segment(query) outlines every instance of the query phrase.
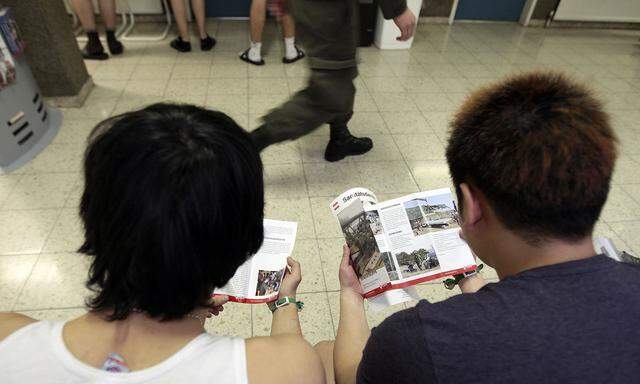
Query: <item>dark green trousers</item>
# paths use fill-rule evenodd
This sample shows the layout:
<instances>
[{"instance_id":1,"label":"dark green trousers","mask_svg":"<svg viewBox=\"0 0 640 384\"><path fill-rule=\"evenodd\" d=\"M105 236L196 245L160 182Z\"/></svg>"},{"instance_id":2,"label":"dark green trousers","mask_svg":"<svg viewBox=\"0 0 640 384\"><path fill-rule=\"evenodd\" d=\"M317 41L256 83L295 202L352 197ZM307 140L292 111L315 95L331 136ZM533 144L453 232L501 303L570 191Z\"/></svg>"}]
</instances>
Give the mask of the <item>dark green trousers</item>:
<instances>
[{"instance_id":1,"label":"dark green trousers","mask_svg":"<svg viewBox=\"0 0 640 384\"><path fill-rule=\"evenodd\" d=\"M330 0L290 0L292 14L296 22L296 36L306 51L311 72L307 87L294 95L286 102L263 117L264 123L263 129L272 143L296 139L311 132L326 123L336 126L346 126L353 114L355 91L353 80L358 76L356 56L358 27L357 1L353 0L336 1Z\"/></svg>"}]
</instances>

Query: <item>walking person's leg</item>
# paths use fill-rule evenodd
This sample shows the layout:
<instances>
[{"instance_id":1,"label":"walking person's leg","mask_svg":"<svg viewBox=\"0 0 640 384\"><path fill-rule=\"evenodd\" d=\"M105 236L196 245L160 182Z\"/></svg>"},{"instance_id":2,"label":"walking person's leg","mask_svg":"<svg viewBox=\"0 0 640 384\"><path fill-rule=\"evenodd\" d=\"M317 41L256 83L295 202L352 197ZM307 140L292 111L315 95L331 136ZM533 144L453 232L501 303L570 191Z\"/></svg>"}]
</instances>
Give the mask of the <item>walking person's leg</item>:
<instances>
[{"instance_id":1,"label":"walking person's leg","mask_svg":"<svg viewBox=\"0 0 640 384\"><path fill-rule=\"evenodd\" d=\"M115 34L117 17L115 0L99 0L99 6L101 15L105 23L106 28L106 32L107 42L109 50L112 55L118 55L122 53L124 49L123 45L117 38Z\"/></svg>"},{"instance_id":2,"label":"walking person's leg","mask_svg":"<svg viewBox=\"0 0 640 384\"><path fill-rule=\"evenodd\" d=\"M96 25L93 5L91 0L72 0L74 11L78 17L85 33L87 34L88 42L82 50L82 54L85 59L94 60L104 60L108 59L108 56L105 52L96 29Z\"/></svg>"},{"instance_id":3,"label":"walking person's leg","mask_svg":"<svg viewBox=\"0 0 640 384\"><path fill-rule=\"evenodd\" d=\"M174 39L170 44L171 47L181 52L187 52L191 51L190 37L188 28L187 13L184 0L171 0L171 7L173 11L177 27L179 32L179 36Z\"/></svg>"},{"instance_id":4,"label":"walking person's leg","mask_svg":"<svg viewBox=\"0 0 640 384\"><path fill-rule=\"evenodd\" d=\"M194 12L200 40L201 46L201 50L206 51L210 50L214 47L216 43L215 39L209 36L206 29L206 15L205 4L204 0L191 0L192 8Z\"/></svg>"},{"instance_id":5,"label":"walking person's leg","mask_svg":"<svg viewBox=\"0 0 640 384\"><path fill-rule=\"evenodd\" d=\"M357 75L357 68L353 68L350 74L351 78L344 92L344 99L342 108L342 112L329 122L330 126L330 140L325 150L325 160L332 162L341 160L348 156L361 155L370 151L373 147L373 143L371 139L366 137L360 138L353 136L348 128L348 122L352 119L356 90L353 81Z\"/></svg>"},{"instance_id":6,"label":"walking person's leg","mask_svg":"<svg viewBox=\"0 0 640 384\"><path fill-rule=\"evenodd\" d=\"M250 11L250 47L240 54L240 59L251 64L258 65L263 65L265 64L261 54L262 42L262 36L266 20L267 4L267 0L252 0Z\"/></svg>"},{"instance_id":7,"label":"walking person's leg","mask_svg":"<svg viewBox=\"0 0 640 384\"><path fill-rule=\"evenodd\" d=\"M358 155L368 152L374 146L369 138L357 138L351 135L347 127L348 120L352 117L355 92L353 81L357 74L357 67L332 70L320 70L312 69L308 87L297 93L288 101L281 106L273 110L263 118L264 124L251 134L260 151L273 144L288 140L294 140L311 132L325 123L330 123L331 127L330 139L325 152L325 159L331 162L341 160L347 156Z\"/></svg>"}]
</instances>

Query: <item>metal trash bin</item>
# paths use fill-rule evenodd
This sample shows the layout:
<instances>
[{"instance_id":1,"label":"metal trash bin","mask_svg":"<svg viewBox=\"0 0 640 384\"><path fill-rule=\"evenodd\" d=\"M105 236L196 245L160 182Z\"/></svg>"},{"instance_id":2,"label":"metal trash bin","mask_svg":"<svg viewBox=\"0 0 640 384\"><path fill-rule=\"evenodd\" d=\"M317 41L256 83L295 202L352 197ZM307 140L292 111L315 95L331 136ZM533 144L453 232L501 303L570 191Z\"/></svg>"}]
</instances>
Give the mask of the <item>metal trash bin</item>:
<instances>
[{"instance_id":1,"label":"metal trash bin","mask_svg":"<svg viewBox=\"0 0 640 384\"><path fill-rule=\"evenodd\" d=\"M62 122L62 113L57 109L48 107L44 101L38 86L24 57L15 59L16 81L0 91L0 174L11 172L28 162L39 154L53 139L59 130Z\"/></svg>"}]
</instances>

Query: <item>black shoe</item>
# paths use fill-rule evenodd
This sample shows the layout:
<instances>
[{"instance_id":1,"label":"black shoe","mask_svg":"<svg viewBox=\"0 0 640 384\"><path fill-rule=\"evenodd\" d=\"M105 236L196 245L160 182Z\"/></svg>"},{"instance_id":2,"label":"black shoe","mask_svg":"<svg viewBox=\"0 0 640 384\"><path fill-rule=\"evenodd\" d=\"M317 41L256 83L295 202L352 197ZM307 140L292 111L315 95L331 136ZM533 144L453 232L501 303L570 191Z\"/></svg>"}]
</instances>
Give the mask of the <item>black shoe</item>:
<instances>
[{"instance_id":1,"label":"black shoe","mask_svg":"<svg viewBox=\"0 0 640 384\"><path fill-rule=\"evenodd\" d=\"M213 38L207 35L207 37L203 39L200 40L200 46L202 51L210 51L216 44L216 40Z\"/></svg>"},{"instance_id":2,"label":"black shoe","mask_svg":"<svg viewBox=\"0 0 640 384\"><path fill-rule=\"evenodd\" d=\"M107 60L109 57L109 55L103 51L105 50L103 49L99 51L94 50L90 50L86 45L85 48L81 50L82 55L85 60Z\"/></svg>"},{"instance_id":3,"label":"black shoe","mask_svg":"<svg viewBox=\"0 0 640 384\"><path fill-rule=\"evenodd\" d=\"M91 60L105 60L109 58L108 54L105 53L97 32L93 31L87 31L88 42L82 50L81 52L84 59Z\"/></svg>"},{"instance_id":4,"label":"black shoe","mask_svg":"<svg viewBox=\"0 0 640 384\"><path fill-rule=\"evenodd\" d=\"M331 162L335 162L343 159L348 156L362 155L370 151L373 147L373 141L369 138L358 138L350 135L339 139L333 139L329 141L325 151L325 160Z\"/></svg>"},{"instance_id":5,"label":"black shoe","mask_svg":"<svg viewBox=\"0 0 640 384\"><path fill-rule=\"evenodd\" d=\"M124 49L124 48L123 44L119 41L117 39L114 31L111 31L107 30L106 33L107 39L107 43L109 50L109 52L113 55L118 55L123 53Z\"/></svg>"},{"instance_id":6,"label":"black shoe","mask_svg":"<svg viewBox=\"0 0 640 384\"><path fill-rule=\"evenodd\" d=\"M189 42L185 42L179 35L177 38L172 41L171 40L170 46L180 52L186 53L191 51L191 43Z\"/></svg>"}]
</instances>

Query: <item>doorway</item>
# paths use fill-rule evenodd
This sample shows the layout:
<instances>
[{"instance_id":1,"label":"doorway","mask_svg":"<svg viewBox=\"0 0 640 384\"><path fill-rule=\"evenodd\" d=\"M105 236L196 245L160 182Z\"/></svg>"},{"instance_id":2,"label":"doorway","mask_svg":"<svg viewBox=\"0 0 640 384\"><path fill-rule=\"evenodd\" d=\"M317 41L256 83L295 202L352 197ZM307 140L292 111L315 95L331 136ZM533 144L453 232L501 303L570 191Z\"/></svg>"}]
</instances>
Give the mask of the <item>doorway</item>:
<instances>
[{"instance_id":1,"label":"doorway","mask_svg":"<svg viewBox=\"0 0 640 384\"><path fill-rule=\"evenodd\" d=\"M455 20L479 20L502 21L519 21L526 0L460 0L456 11Z\"/></svg>"},{"instance_id":2,"label":"doorway","mask_svg":"<svg viewBox=\"0 0 640 384\"><path fill-rule=\"evenodd\" d=\"M248 18L250 8L251 0L206 0L206 11L207 17L218 17L241 18Z\"/></svg>"}]
</instances>

